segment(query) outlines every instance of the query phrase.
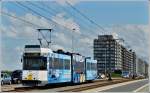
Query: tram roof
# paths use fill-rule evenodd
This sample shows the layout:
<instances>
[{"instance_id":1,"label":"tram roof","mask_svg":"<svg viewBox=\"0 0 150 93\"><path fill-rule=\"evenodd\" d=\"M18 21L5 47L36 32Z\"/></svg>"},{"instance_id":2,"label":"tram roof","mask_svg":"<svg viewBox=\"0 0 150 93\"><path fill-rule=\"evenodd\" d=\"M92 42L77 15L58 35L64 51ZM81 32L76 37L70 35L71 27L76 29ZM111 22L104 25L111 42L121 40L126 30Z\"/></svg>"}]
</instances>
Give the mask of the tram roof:
<instances>
[{"instance_id":1,"label":"tram roof","mask_svg":"<svg viewBox=\"0 0 150 93\"><path fill-rule=\"evenodd\" d=\"M25 49L24 52L27 53L53 53L53 52L50 48L46 48L42 47L39 45L25 45Z\"/></svg>"}]
</instances>

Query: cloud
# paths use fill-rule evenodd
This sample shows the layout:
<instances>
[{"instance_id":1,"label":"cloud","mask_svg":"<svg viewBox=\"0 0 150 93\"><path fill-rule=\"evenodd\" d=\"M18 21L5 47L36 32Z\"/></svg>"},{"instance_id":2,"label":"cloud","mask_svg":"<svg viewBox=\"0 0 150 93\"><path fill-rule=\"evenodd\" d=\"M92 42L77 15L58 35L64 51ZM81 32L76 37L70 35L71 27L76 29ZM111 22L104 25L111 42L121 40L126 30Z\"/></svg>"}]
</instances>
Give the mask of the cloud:
<instances>
[{"instance_id":1,"label":"cloud","mask_svg":"<svg viewBox=\"0 0 150 93\"><path fill-rule=\"evenodd\" d=\"M11 17L7 17L7 18L9 21L9 25L7 25L7 26L3 24L4 19L3 21L2 19L2 27L1 25L4 34L9 37L13 38L20 37L29 38L33 38L37 37L37 29L41 27L38 27L34 25L32 25L28 23L23 22L19 20L15 19ZM12 13L9 14L19 17L17 18L20 18L27 21L32 22L32 23L40 26L44 28L53 28L54 26L54 25L44 18L43 17L39 17L29 13L27 13L23 16L17 16L16 14Z\"/></svg>"},{"instance_id":2,"label":"cloud","mask_svg":"<svg viewBox=\"0 0 150 93\"><path fill-rule=\"evenodd\" d=\"M149 50L150 50L150 42L149 41L150 41L150 24L148 25L137 26L142 29L145 33L144 35L145 35L145 41L143 42L148 43L146 44L147 45L148 49L145 49L145 51L147 51L148 52L148 55L147 54L145 54L147 56L149 55L150 56L150 53ZM146 59L149 60L149 57ZM143 46L145 46L143 45ZM148 50L148 51L147 50ZM143 51L142 51L143 52ZM149 61L148 62L149 62Z\"/></svg>"},{"instance_id":3,"label":"cloud","mask_svg":"<svg viewBox=\"0 0 150 93\"><path fill-rule=\"evenodd\" d=\"M68 4L65 2L71 3L69 4L74 5L80 2L80 0L56 0L57 3L63 6L66 6Z\"/></svg>"},{"instance_id":4,"label":"cloud","mask_svg":"<svg viewBox=\"0 0 150 93\"><path fill-rule=\"evenodd\" d=\"M56 44L58 45L52 45L52 50L56 50L61 49L65 51L65 48L63 46Z\"/></svg>"},{"instance_id":5,"label":"cloud","mask_svg":"<svg viewBox=\"0 0 150 93\"><path fill-rule=\"evenodd\" d=\"M3 35L1 38L3 42L0 45L5 45L5 47L2 47L2 54L0 56L3 58L1 62L0 63L2 67L3 65L3 69L13 70L16 69L20 69L21 67L20 59L21 57L22 52L23 54L23 49L25 44L36 44L37 42L37 38L38 34L37 33L37 29L40 28L27 23L25 23L16 19L10 17L2 16L2 22L1 29L2 29L0 33L4 34ZM27 21L29 21L35 24L42 26L46 28L50 28L54 26L52 25L51 25L49 21L48 21L44 18L33 15L34 14L26 13L25 15L19 16L14 13L10 12L8 13L15 16L16 16ZM15 56L14 54L15 52ZM8 20L5 20L6 19Z\"/></svg>"},{"instance_id":6,"label":"cloud","mask_svg":"<svg viewBox=\"0 0 150 93\"><path fill-rule=\"evenodd\" d=\"M63 50L71 52L71 44L72 40L71 36L73 36L71 34L65 31L60 31L62 32L57 32L53 33L53 37L54 36L52 40L52 48L56 50L57 50L57 48L59 49L60 48L64 49ZM59 46L60 47L58 47L58 46Z\"/></svg>"},{"instance_id":7,"label":"cloud","mask_svg":"<svg viewBox=\"0 0 150 93\"><path fill-rule=\"evenodd\" d=\"M18 35L17 34L13 27L11 26L7 26L7 27L2 24L1 23L1 28L0 33L2 33L2 34L7 36L8 37L14 38Z\"/></svg>"},{"instance_id":8,"label":"cloud","mask_svg":"<svg viewBox=\"0 0 150 93\"><path fill-rule=\"evenodd\" d=\"M71 39L72 34L71 32L74 27L76 29L74 35L75 36L74 41L75 49L74 47L75 52L78 52L85 56L93 56L91 47L93 43L93 39L97 37L100 32L100 31L96 29L93 31L87 31L83 30L81 33L80 28L80 26L76 23L74 19L66 17L66 14L62 12L63 13L58 13L57 15L52 17L52 20L58 23L59 24L64 26L70 29L70 30L59 28L60 31L53 31L55 32L51 35L56 38L53 39L54 43L55 44L51 46L53 50L62 49L66 51L71 51ZM139 56L147 56L148 51L148 43L149 33L149 27L148 27L144 25L112 25L108 27L103 27L109 31L106 33L112 34L118 38L123 38L131 47ZM20 40L16 41L16 38L24 38L28 40L22 40L19 44L21 45L17 46L19 45L10 46L6 45L8 47L12 47L10 48L14 51L11 53L16 53L17 55L13 61L17 61L20 59L20 55L22 52L25 44L27 44L26 41L29 44L35 44L35 42L37 38L37 30L36 30L38 27L33 26L29 24L21 22L20 21L15 19L9 18L10 22L10 25L1 24L3 31L1 32L5 34L2 35L7 38L11 38L13 42L20 42L18 41ZM18 16L19 17L31 22L35 24L37 24L46 28L54 28L55 26L50 22L44 18L43 17L39 17L29 13L26 13L26 14L22 16ZM13 54L9 54L10 50L9 49L7 50L8 49L4 50L5 54L2 55L7 55L9 59L11 59ZM84 33L92 38L82 37L78 37L83 33ZM6 58L5 57L4 61L11 61ZM12 42L8 42L6 43L10 43L14 44ZM17 16L17 15L13 13L12 14L16 16ZM8 66L9 62L6 62L7 64ZM36 39L32 41L31 40L31 39ZM60 2L62 1L60 0L59 0Z\"/></svg>"},{"instance_id":9,"label":"cloud","mask_svg":"<svg viewBox=\"0 0 150 93\"><path fill-rule=\"evenodd\" d=\"M19 52L21 56L24 50L24 47L20 46L16 46L15 50L18 54Z\"/></svg>"},{"instance_id":10,"label":"cloud","mask_svg":"<svg viewBox=\"0 0 150 93\"><path fill-rule=\"evenodd\" d=\"M64 13L59 13L55 15L57 16L53 16L52 19L52 20L61 25L71 30L68 31L73 31L73 29L75 29L74 32L80 34L80 26L71 18L65 18L65 13L63 12Z\"/></svg>"},{"instance_id":11,"label":"cloud","mask_svg":"<svg viewBox=\"0 0 150 93\"><path fill-rule=\"evenodd\" d=\"M83 38L78 41L82 44L84 44L90 46L92 46L93 42L94 41L90 38Z\"/></svg>"},{"instance_id":12,"label":"cloud","mask_svg":"<svg viewBox=\"0 0 150 93\"><path fill-rule=\"evenodd\" d=\"M43 17L39 17L34 15L30 13L26 13L25 16L23 16L24 19L28 21L34 23L32 24L36 24L42 27L49 28L53 28L54 26L54 24Z\"/></svg>"},{"instance_id":13,"label":"cloud","mask_svg":"<svg viewBox=\"0 0 150 93\"><path fill-rule=\"evenodd\" d=\"M112 32L113 37L116 39L118 39L118 34L116 32Z\"/></svg>"},{"instance_id":14,"label":"cloud","mask_svg":"<svg viewBox=\"0 0 150 93\"><path fill-rule=\"evenodd\" d=\"M68 37L63 33L55 32L54 35L57 39L55 40L65 43L69 43L66 41L69 41Z\"/></svg>"},{"instance_id":15,"label":"cloud","mask_svg":"<svg viewBox=\"0 0 150 93\"><path fill-rule=\"evenodd\" d=\"M15 39L21 39L25 40L25 41L21 41L26 43L28 39L28 41L29 42L31 42L32 39L36 40L38 35L37 34L37 28L39 27L36 27L27 23L25 23L19 20L12 18L7 17L7 20L8 18L10 24L8 25L2 24L3 33L4 37ZM45 19L46 18L36 16L32 14L28 13L24 14L26 15L20 16L19 16L14 13L9 12L11 13L9 14L11 14L25 20L44 27L47 28L52 28L55 26L50 22ZM60 13L58 14L52 18L53 20L62 25L67 27L68 28L72 30L73 28L77 29L73 33L80 34L80 29L78 24L76 23L75 22L72 18L67 18L66 20L65 15L65 13ZM55 36L55 40L57 43L57 45L53 45L54 50L55 49L60 48L70 50L70 46L68 46L66 45L71 43L71 41L70 37L67 37L64 33L60 33L56 32L52 34ZM64 29L59 29L62 30L64 31ZM65 48L63 47L64 45L65 47ZM15 49L18 50L18 49L19 48ZM20 52L22 51L17 51ZM66 29L65 30L66 32Z\"/></svg>"},{"instance_id":16,"label":"cloud","mask_svg":"<svg viewBox=\"0 0 150 93\"><path fill-rule=\"evenodd\" d=\"M126 47L129 46L129 48L133 49L139 57L141 56L148 57L147 54L148 56L148 51L146 50L149 50L149 39L148 41L149 35L149 29L148 25L132 25L128 24L130 25L112 25L108 27L105 27L105 29L107 29L109 33L114 33L118 35L117 37L119 38L123 38L125 42L124 43Z\"/></svg>"},{"instance_id":17,"label":"cloud","mask_svg":"<svg viewBox=\"0 0 150 93\"><path fill-rule=\"evenodd\" d=\"M10 25L6 25L4 24L2 25L3 33L4 37L9 38L11 38L15 40L17 39L21 39L19 40L26 45L28 41L28 44L35 44L35 39L36 40L38 35L37 32L37 28L39 27L36 27L27 23L25 23L13 18L8 18L9 20ZM56 38L54 38L55 40L54 41L55 45L52 45L52 49L56 50L58 49L62 49L68 51L70 51L71 39L69 36L72 36L69 34L62 33L55 31L52 35ZM50 22L45 19L46 18L36 16L32 14L28 13L22 16L17 16L16 14L12 13L11 14L15 16L16 16L25 20L34 23L32 24L37 24L46 28L53 28L54 26L50 24ZM81 33L80 32L79 26L75 23L73 19L70 18L66 19L64 18L66 14L60 13L53 18L56 19L58 23L67 27L71 29L73 28L77 28L76 29L74 32L77 34ZM20 54L22 53L22 48L24 47L20 42L20 46L16 46L15 51ZM64 29L59 29L63 31L60 32L64 31ZM67 33L66 30L65 28L65 32Z\"/></svg>"}]
</instances>

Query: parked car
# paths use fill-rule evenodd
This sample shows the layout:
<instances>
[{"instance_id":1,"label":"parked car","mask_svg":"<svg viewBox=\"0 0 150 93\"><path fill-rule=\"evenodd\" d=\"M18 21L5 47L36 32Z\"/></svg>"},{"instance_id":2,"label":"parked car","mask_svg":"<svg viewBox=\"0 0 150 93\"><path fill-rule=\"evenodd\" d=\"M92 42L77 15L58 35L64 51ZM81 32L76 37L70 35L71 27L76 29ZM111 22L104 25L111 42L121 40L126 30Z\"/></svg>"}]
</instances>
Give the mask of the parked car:
<instances>
[{"instance_id":1,"label":"parked car","mask_svg":"<svg viewBox=\"0 0 150 93\"><path fill-rule=\"evenodd\" d=\"M1 85L7 84L11 84L11 76L6 73L1 73Z\"/></svg>"},{"instance_id":2,"label":"parked car","mask_svg":"<svg viewBox=\"0 0 150 93\"><path fill-rule=\"evenodd\" d=\"M144 78L144 75L140 74L136 77L139 78Z\"/></svg>"},{"instance_id":3,"label":"parked car","mask_svg":"<svg viewBox=\"0 0 150 93\"><path fill-rule=\"evenodd\" d=\"M130 78L130 72L126 71L123 71L121 76L124 78Z\"/></svg>"},{"instance_id":4,"label":"parked car","mask_svg":"<svg viewBox=\"0 0 150 93\"><path fill-rule=\"evenodd\" d=\"M16 70L12 72L11 77L12 83L14 84L18 83L17 84L21 83L22 79L22 70Z\"/></svg>"},{"instance_id":5,"label":"parked car","mask_svg":"<svg viewBox=\"0 0 150 93\"><path fill-rule=\"evenodd\" d=\"M129 78L129 74L124 75L126 74L122 75L123 78Z\"/></svg>"}]
</instances>

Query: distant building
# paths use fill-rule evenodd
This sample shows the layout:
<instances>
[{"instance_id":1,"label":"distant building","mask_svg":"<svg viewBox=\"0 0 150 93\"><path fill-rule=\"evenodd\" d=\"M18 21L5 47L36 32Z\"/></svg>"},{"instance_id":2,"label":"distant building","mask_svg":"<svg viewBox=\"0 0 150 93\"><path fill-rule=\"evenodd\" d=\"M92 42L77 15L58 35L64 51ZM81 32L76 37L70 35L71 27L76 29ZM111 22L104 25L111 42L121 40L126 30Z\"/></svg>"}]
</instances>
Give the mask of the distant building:
<instances>
[{"instance_id":1,"label":"distant building","mask_svg":"<svg viewBox=\"0 0 150 93\"><path fill-rule=\"evenodd\" d=\"M109 71L109 66L110 66L111 67L111 71L114 72L116 70L122 70L122 64L121 60L122 62L121 49L121 45L114 39L112 35L100 35L99 34L98 39L94 39L94 59L98 60L97 61L97 65L98 73L104 73L108 71ZM109 65L109 61L111 64Z\"/></svg>"},{"instance_id":2,"label":"distant building","mask_svg":"<svg viewBox=\"0 0 150 93\"><path fill-rule=\"evenodd\" d=\"M135 76L136 72L136 66L137 62L136 61L137 57L135 52L133 52L133 72Z\"/></svg>"},{"instance_id":3,"label":"distant building","mask_svg":"<svg viewBox=\"0 0 150 93\"><path fill-rule=\"evenodd\" d=\"M137 58L136 60L137 62L136 67L136 71L137 75L142 75L148 77L148 67L149 67L147 62L146 62L140 58Z\"/></svg>"},{"instance_id":4,"label":"distant building","mask_svg":"<svg viewBox=\"0 0 150 93\"><path fill-rule=\"evenodd\" d=\"M133 74L134 73L135 75L136 71L136 56L135 52L132 52L132 50L129 50L123 46L122 47L122 71L127 71Z\"/></svg>"},{"instance_id":5,"label":"distant building","mask_svg":"<svg viewBox=\"0 0 150 93\"><path fill-rule=\"evenodd\" d=\"M141 75L148 76L148 67L149 67L147 63L141 59L138 58L135 52L133 52L130 48L130 50L125 47L117 42L116 39L114 39L112 35L99 35L97 39L94 39L94 49L93 51L94 55L94 59L98 60L97 61L97 64L98 74L101 73L107 73L111 68L111 72L118 71L125 71L129 72L133 75Z\"/></svg>"},{"instance_id":6,"label":"distant building","mask_svg":"<svg viewBox=\"0 0 150 93\"><path fill-rule=\"evenodd\" d=\"M145 65L143 60L139 58L137 58L137 62L136 69L137 67L136 73L139 75L144 75L145 69Z\"/></svg>"},{"instance_id":7,"label":"distant building","mask_svg":"<svg viewBox=\"0 0 150 93\"><path fill-rule=\"evenodd\" d=\"M145 62L145 77L148 77L149 75L149 66L147 62Z\"/></svg>"}]
</instances>

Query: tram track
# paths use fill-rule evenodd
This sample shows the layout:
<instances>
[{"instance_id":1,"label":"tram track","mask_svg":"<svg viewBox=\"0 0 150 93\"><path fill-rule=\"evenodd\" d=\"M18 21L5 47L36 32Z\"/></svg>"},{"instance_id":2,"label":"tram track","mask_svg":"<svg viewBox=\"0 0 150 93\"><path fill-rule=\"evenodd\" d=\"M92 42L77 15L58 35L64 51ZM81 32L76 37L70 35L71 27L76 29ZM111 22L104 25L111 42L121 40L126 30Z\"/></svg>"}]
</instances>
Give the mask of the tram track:
<instances>
[{"instance_id":1,"label":"tram track","mask_svg":"<svg viewBox=\"0 0 150 93\"><path fill-rule=\"evenodd\" d=\"M103 83L101 82L96 82L98 83L91 85L93 86L89 85L77 88L68 89L60 91L56 91L59 92L80 92L86 90L92 89L104 86L111 85L115 84L120 83L131 81L134 81L131 79L126 79L122 80L116 80L108 81ZM137 80L136 78L135 80Z\"/></svg>"},{"instance_id":2,"label":"tram track","mask_svg":"<svg viewBox=\"0 0 150 93\"><path fill-rule=\"evenodd\" d=\"M27 87L16 87L12 90L7 90L9 91L5 90L4 92L22 92L34 90L40 90L49 89L60 88L70 86L75 86L82 85L89 84L97 82L103 82L107 80L97 80L90 82L86 82L82 84L74 84L68 83L58 84L54 84L45 86L41 86Z\"/></svg>"},{"instance_id":3,"label":"tram track","mask_svg":"<svg viewBox=\"0 0 150 93\"><path fill-rule=\"evenodd\" d=\"M34 90L39 90L50 89L63 87L68 86L70 85L64 84L53 84L55 85L44 86L40 86L26 87L19 87L13 88L15 89L7 92L22 92Z\"/></svg>"}]
</instances>

